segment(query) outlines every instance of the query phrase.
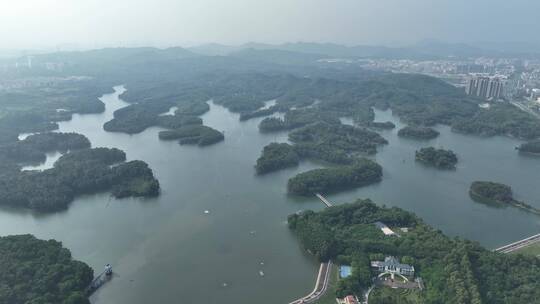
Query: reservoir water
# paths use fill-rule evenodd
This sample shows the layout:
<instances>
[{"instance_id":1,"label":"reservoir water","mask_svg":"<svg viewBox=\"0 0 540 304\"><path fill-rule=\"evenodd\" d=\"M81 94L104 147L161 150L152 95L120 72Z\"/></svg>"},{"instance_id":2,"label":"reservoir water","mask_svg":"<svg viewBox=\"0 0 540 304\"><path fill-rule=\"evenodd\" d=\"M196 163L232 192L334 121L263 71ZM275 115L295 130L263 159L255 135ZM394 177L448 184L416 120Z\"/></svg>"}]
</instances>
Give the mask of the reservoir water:
<instances>
[{"instance_id":1,"label":"reservoir water","mask_svg":"<svg viewBox=\"0 0 540 304\"><path fill-rule=\"evenodd\" d=\"M113 111L128 105L118 98L124 87L115 87L115 93L102 96L107 109L103 114L74 115L71 121L60 122L60 131L81 133L87 136L95 147L116 147L125 151L129 160L138 159L148 162L161 184L162 194L156 199L113 199L107 193L79 197L67 211L48 215L38 215L20 211L0 210L0 230L2 235L31 233L40 238L59 240L72 251L74 257L87 263L100 273L104 264L111 263L116 273L114 279L92 296L91 301L96 304L191 303L203 301L209 303L246 304L255 302L265 304L286 303L308 293L313 288L318 265L314 259L303 252L285 224L287 215L303 209L321 210L324 206L315 198L297 198L286 195L286 180L297 173L320 166L311 162L303 162L297 167L259 177L254 175L254 164L264 146L273 141L286 142L287 133L259 134L257 126L262 118L239 122L239 115L211 103L211 110L202 116L204 124L225 132L225 141L208 147L181 146L174 142L163 142L158 139L159 128L151 128L137 135L105 132L101 125L112 118ZM381 204L400 207L415 212L430 224L450 235L469 238L491 248L540 232L540 218L512 208L498 209L472 202L466 192L472 180L492 180L512 185L516 198L540 208L540 158L517 155L514 148L520 141L502 137L482 138L452 133L448 127L440 126L441 137L432 141L422 142L397 138L397 130L380 132L390 142L374 157L385 169L382 183L326 197L334 203L350 202L358 198L371 198ZM414 150L427 145L440 146L454 150L460 158L457 171L439 171L414 162ZM376 120L400 123L389 111L376 111Z\"/></svg>"}]
</instances>

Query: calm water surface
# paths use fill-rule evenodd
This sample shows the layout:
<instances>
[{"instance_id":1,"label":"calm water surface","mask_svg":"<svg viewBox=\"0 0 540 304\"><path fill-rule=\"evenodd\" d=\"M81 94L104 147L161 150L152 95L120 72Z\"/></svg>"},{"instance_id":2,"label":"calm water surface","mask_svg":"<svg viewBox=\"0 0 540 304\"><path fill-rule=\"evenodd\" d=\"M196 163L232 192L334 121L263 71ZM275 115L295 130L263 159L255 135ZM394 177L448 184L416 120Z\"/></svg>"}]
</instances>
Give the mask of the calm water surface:
<instances>
[{"instance_id":1,"label":"calm water surface","mask_svg":"<svg viewBox=\"0 0 540 304\"><path fill-rule=\"evenodd\" d=\"M161 184L162 195L154 199L113 199L107 194L79 197L66 212L49 215L34 215L30 213L0 210L0 230L3 235L31 233L40 238L56 238L71 250L74 257L84 261L100 272L104 264L111 263L117 272L115 278L91 297L92 302L97 304L114 303L194 303L198 302L239 304L256 302L266 304L285 303L309 292L313 287L318 265L311 257L303 253L295 239L286 226L286 216L301 209L322 209L322 204L314 198L302 199L287 197L285 188L287 179L297 173L318 166L310 162L304 162L298 167L259 177L255 177L253 166L263 147L273 141L286 142L287 133L260 135L257 126L262 118L239 122L238 115L211 103L211 111L202 116L205 124L225 132L225 141L206 148L181 146L174 142L163 142L158 139L159 128L151 128L137 135L104 132L102 124L111 119L113 111L128 105L117 97L124 89L116 86L116 92L101 97L106 104L106 113L93 115L74 115L71 121L60 123L60 131L81 133L87 136L95 147L116 147L126 151L129 160L140 159L149 163ZM539 207L540 158L519 156L513 149L518 141L500 137L486 139L451 133L447 127L440 127L441 137L424 143L396 137L397 129L380 133L391 142L374 158L384 167L384 180L376 185L330 196L329 200L339 203L368 197L382 204L402 207L415 212L429 223L447 233L476 240L488 247L494 247L540 232L540 218L515 209L495 209L473 202L468 198L467 189L472 180L485 179L503 182L513 186L517 198ZM414 151L427 144L453 149L461 157L457 171L441 171L428 168L414 162ZM377 111L377 121L391 120L399 124L389 111Z\"/></svg>"}]
</instances>

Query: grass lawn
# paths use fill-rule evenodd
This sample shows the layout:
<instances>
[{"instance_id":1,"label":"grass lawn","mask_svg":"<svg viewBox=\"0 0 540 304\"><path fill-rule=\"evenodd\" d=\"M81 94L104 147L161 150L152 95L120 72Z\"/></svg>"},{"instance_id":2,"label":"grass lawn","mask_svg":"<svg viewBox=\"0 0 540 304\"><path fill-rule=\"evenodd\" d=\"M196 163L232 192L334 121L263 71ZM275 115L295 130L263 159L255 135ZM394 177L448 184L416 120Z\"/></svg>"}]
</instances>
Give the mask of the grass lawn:
<instances>
[{"instance_id":1,"label":"grass lawn","mask_svg":"<svg viewBox=\"0 0 540 304\"><path fill-rule=\"evenodd\" d=\"M336 295L335 297L336 291L337 283L339 279L339 265L333 265L332 270L330 276L330 282L327 291L323 297L316 302L318 304L337 304L336 299Z\"/></svg>"},{"instance_id":2,"label":"grass lawn","mask_svg":"<svg viewBox=\"0 0 540 304\"><path fill-rule=\"evenodd\" d=\"M511 253L512 254L522 254L532 256L540 256L540 242L538 242L517 250Z\"/></svg>"},{"instance_id":3,"label":"grass lawn","mask_svg":"<svg viewBox=\"0 0 540 304\"><path fill-rule=\"evenodd\" d=\"M420 304L424 303L420 296L420 291L415 289L395 289L387 287L376 287L371 293L369 297L369 304L384 304L388 303L411 304Z\"/></svg>"}]
</instances>

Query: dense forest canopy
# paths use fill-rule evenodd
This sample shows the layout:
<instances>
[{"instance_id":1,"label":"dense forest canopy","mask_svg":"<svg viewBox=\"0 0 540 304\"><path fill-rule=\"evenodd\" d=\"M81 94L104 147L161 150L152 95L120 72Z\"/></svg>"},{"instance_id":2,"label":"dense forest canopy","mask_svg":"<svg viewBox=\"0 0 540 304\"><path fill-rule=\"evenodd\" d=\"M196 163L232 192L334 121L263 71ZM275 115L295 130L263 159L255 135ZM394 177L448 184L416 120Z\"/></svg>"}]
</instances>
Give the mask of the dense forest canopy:
<instances>
[{"instance_id":1,"label":"dense forest canopy","mask_svg":"<svg viewBox=\"0 0 540 304\"><path fill-rule=\"evenodd\" d=\"M7 205L19 208L25 208L45 212L58 211L66 208L75 197L79 195L111 190L113 195L117 197L134 196L156 196L159 192L159 183L154 177L152 171L147 164L141 161L124 162L126 158L125 153L119 149L96 148L78 150L65 154L56 161L53 168L42 171L14 171L7 174L0 174L0 205Z\"/></svg>"},{"instance_id":2,"label":"dense forest canopy","mask_svg":"<svg viewBox=\"0 0 540 304\"><path fill-rule=\"evenodd\" d=\"M338 283L338 295L355 293L360 295L372 284L371 277L375 275L371 271L369 261L389 255L400 257L412 263L416 270L416 275L422 277L426 287L419 295L422 303L467 303L474 304L536 303L540 296L536 278L540 267L540 259L518 255L507 255L490 251L473 242L447 236L429 226L413 214L398 208L379 207L369 200L360 200L355 203L331 207L319 212L307 211L289 216L289 227L296 233L303 247L324 261L331 259L338 263L353 264L353 275ZM408 227L408 232L400 233L400 237L386 236L372 224L379 221L391 227Z\"/></svg>"},{"instance_id":3,"label":"dense forest canopy","mask_svg":"<svg viewBox=\"0 0 540 304\"><path fill-rule=\"evenodd\" d=\"M432 147L426 147L419 150L415 152L415 159L418 161L428 165L443 169L454 169L458 161L457 155L451 150L439 149Z\"/></svg>"},{"instance_id":4,"label":"dense forest canopy","mask_svg":"<svg viewBox=\"0 0 540 304\"><path fill-rule=\"evenodd\" d=\"M289 180L287 186L289 193L299 195L310 196L316 193L328 193L351 188L359 187L375 183L380 181L382 177L382 167L376 162L363 158L354 161L353 165L347 166L341 166L319 169L315 169L305 172L299 174Z\"/></svg>"},{"instance_id":5,"label":"dense forest canopy","mask_svg":"<svg viewBox=\"0 0 540 304\"><path fill-rule=\"evenodd\" d=\"M433 139L439 136L439 132L433 129L428 127L410 126L406 126L398 131L398 136L406 138L408 138L426 140Z\"/></svg>"},{"instance_id":6,"label":"dense forest canopy","mask_svg":"<svg viewBox=\"0 0 540 304\"><path fill-rule=\"evenodd\" d=\"M49 132L45 133L41 133L29 136L23 140L4 144L0 144L0 159L17 163L40 162L45 161L46 157L45 153L55 151L64 152L86 148L90 148L90 142L84 135L73 133L64 133Z\"/></svg>"},{"instance_id":7,"label":"dense forest canopy","mask_svg":"<svg viewBox=\"0 0 540 304\"><path fill-rule=\"evenodd\" d=\"M86 294L86 290L93 278L93 270L85 264L73 259L69 250L62 247L62 243L52 240L40 240L31 235L18 235L12 236L0 237L0 285L0 303L13 304L33 303L38 304L56 303L61 304L89 304Z\"/></svg>"}]
</instances>

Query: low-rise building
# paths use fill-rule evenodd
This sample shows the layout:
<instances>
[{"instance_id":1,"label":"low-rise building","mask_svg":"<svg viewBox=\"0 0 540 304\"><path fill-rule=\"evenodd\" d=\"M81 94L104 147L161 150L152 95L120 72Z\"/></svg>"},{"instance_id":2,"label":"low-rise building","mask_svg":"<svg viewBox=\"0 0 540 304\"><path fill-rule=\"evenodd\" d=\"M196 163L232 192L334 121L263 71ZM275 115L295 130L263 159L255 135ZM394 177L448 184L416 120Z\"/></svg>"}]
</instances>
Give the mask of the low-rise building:
<instances>
[{"instance_id":1,"label":"low-rise building","mask_svg":"<svg viewBox=\"0 0 540 304\"><path fill-rule=\"evenodd\" d=\"M372 269L382 274L388 273L392 275L397 274L407 277L414 277L415 270L414 266L400 263L398 259L392 256L388 256L390 257L386 257L384 261L372 261L371 264Z\"/></svg>"}]
</instances>

